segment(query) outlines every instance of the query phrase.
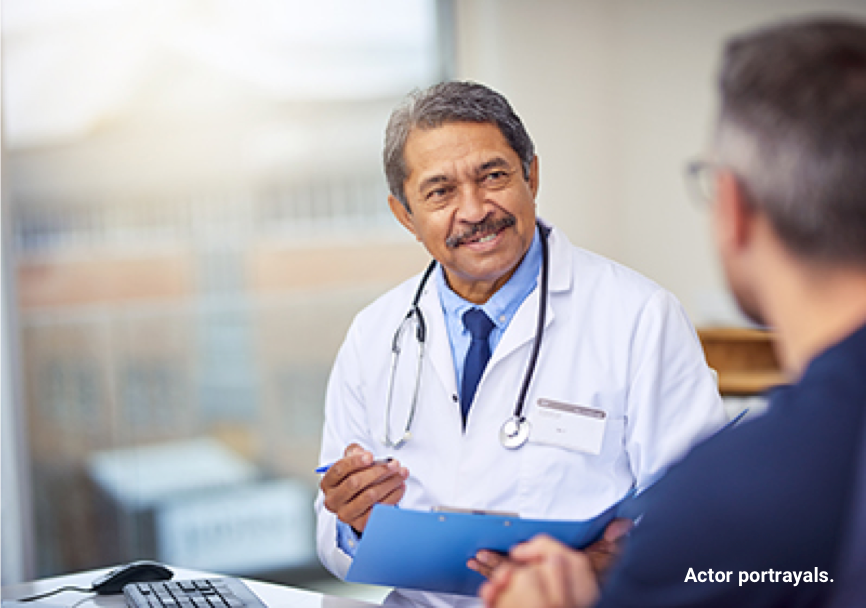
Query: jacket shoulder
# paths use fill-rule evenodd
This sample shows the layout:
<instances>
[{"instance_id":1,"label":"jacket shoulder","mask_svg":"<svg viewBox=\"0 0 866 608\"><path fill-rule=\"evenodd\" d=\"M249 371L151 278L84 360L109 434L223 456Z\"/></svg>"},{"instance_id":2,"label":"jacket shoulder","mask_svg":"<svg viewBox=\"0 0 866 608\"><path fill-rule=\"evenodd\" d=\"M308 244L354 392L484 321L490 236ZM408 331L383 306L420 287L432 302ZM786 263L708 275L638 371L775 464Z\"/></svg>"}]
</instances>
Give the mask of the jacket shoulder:
<instances>
[{"instance_id":1,"label":"jacket shoulder","mask_svg":"<svg viewBox=\"0 0 866 608\"><path fill-rule=\"evenodd\" d=\"M611 289L621 294L628 295L641 300L645 300L662 293L670 295L668 291L651 279L633 269L599 254L572 245L572 254L574 277L578 285L604 290Z\"/></svg>"},{"instance_id":2,"label":"jacket shoulder","mask_svg":"<svg viewBox=\"0 0 866 608\"><path fill-rule=\"evenodd\" d=\"M414 295L417 289L423 273L419 273L407 279L378 297L372 302L360 310L356 315L352 323L353 327L373 324L378 330L383 322L390 322L391 318L401 317L408 312ZM427 282L428 287L432 282L432 277Z\"/></svg>"}]
</instances>

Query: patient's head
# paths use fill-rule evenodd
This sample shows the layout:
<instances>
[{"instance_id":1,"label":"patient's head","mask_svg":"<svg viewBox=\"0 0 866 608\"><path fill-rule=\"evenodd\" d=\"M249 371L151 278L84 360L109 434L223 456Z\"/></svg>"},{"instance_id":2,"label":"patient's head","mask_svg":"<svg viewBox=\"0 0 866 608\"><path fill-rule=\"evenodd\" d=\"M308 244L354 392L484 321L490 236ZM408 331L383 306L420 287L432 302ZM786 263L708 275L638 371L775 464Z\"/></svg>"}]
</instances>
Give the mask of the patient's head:
<instances>
[{"instance_id":1,"label":"patient's head","mask_svg":"<svg viewBox=\"0 0 866 608\"><path fill-rule=\"evenodd\" d=\"M750 204L765 213L785 247L798 258L816 265L851 265L866 269L866 23L830 19L793 22L762 29L732 39L726 46L721 73L721 111L715 145L718 161L733 171Z\"/></svg>"}]
</instances>

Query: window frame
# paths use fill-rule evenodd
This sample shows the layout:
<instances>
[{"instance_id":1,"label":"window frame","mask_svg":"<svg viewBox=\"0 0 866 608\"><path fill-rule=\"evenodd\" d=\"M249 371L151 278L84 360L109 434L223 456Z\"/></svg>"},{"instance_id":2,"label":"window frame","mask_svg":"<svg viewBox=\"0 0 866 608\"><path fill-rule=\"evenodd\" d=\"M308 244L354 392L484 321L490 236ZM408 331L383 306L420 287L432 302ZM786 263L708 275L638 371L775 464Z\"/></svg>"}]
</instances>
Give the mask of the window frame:
<instances>
[{"instance_id":1,"label":"window frame","mask_svg":"<svg viewBox=\"0 0 866 608\"><path fill-rule=\"evenodd\" d=\"M33 579L35 562L33 550L35 535L33 525L27 440L21 385L20 346L17 330L18 311L15 284L15 266L13 260L11 208L8 189L5 134L0 123L0 227L0 584L7 585ZM3 56L0 50L0 76L3 72L2 65ZM0 98L0 116L3 110L2 98Z\"/></svg>"}]
</instances>

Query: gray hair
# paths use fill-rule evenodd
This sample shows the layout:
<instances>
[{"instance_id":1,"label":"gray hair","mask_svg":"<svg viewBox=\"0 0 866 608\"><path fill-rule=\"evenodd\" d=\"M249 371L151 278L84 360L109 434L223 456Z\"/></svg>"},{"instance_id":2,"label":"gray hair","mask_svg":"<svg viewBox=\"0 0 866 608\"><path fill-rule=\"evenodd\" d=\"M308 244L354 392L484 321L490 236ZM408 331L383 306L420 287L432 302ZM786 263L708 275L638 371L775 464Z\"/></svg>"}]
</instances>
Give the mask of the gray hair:
<instances>
[{"instance_id":1,"label":"gray hair","mask_svg":"<svg viewBox=\"0 0 866 608\"><path fill-rule=\"evenodd\" d=\"M392 113L386 129L383 157L385 172L391 194L395 197L410 211L404 187L409 172L404 155L406 142L413 128L432 129L447 123L461 122L488 123L496 125L521 162L525 179L529 178L531 163L535 155L533 142L519 118L502 95L481 84L469 82L452 81L436 84L424 90L413 90Z\"/></svg>"},{"instance_id":2,"label":"gray hair","mask_svg":"<svg viewBox=\"0 0 866 608\"><path fill-rule=\"evenodd\" d=\"M722 102L715 147L720 161L735 173L751 205L765 213L787 248L802 259L820 263L840 263L866 266L866 24L826 19L786 23L740 36L727 43L720 79Z\"/></svg>"}]
</instances>

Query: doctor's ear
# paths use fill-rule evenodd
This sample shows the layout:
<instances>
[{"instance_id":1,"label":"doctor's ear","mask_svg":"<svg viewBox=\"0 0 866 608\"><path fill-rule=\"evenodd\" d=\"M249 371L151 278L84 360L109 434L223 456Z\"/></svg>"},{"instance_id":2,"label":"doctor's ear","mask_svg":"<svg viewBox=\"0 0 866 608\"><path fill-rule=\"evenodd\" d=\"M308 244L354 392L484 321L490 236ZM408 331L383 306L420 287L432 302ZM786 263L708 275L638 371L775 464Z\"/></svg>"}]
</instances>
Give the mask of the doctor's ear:
<instances>
[{"instance_id":1,"label":"doctor's ear","mask_svg":"<svg viewBox=\"0 0 866 608\"><path fill-rule=\"evenodd\" d=\"M528 184L532 193L533 197L537 196L539 185L539 159L536 154L530 164L527 180Z\"/></svg>"},{"instance_id":2,"label":"doctor's ear","mask_svg":"<svg viewBox=\"0 0 866 608\"><path fill-rule=\"evenodd\" d=\"M393 195L388 195L388 202L393 215L403 226L419 240L414 227L414 218L407 207Z\"/></svg>"}]
</instances>

